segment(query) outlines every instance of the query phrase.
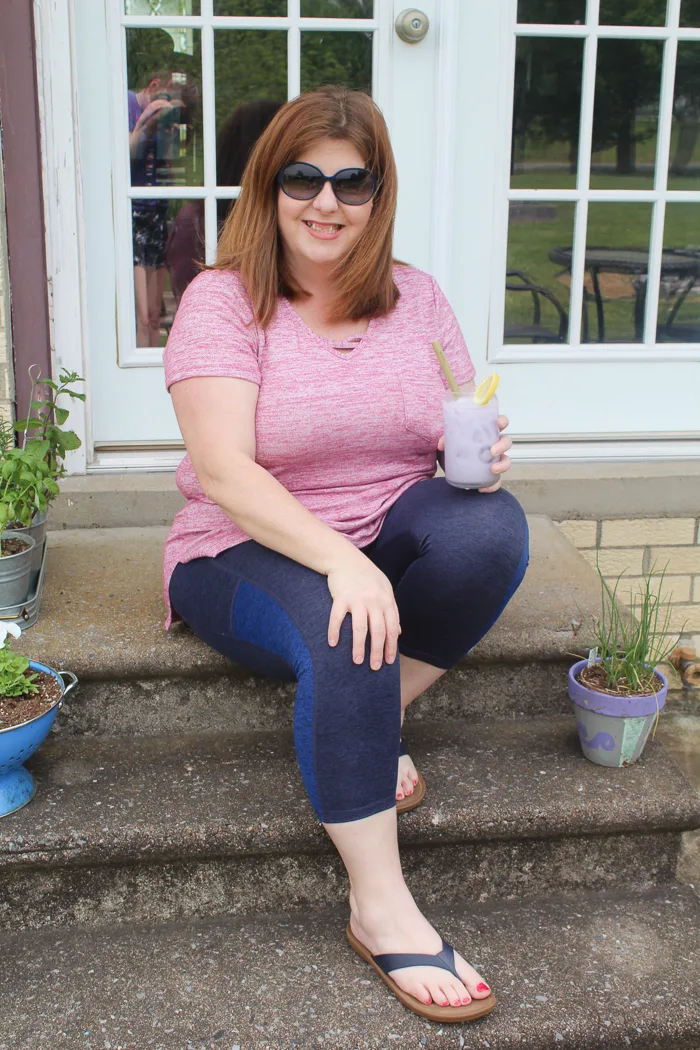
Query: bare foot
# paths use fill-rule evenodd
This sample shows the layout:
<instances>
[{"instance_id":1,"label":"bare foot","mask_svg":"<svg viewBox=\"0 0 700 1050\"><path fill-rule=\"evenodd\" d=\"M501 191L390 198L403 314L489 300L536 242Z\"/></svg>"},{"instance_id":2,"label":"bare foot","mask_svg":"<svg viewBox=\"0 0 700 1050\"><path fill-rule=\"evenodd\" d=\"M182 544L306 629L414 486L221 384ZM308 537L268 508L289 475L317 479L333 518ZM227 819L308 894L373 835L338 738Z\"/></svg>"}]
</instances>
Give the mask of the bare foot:
<instances>
[{"instance_id":1,"label":"bare foot","mask_svg":"<svg viewBox=\"0 0 700 1050\"><path fill-rule=\"evenodd\" d=\"M405 885L400 892L391 894L381 901L376 899L363 906L359 905L351 890L350 899L351 911L350 926L355 937L374 955L389 953L437 954L442 948L441 937L419 910ZM461 980L443 968L428 966L410 966L391 971L391 976L402 989L423 1003L457 1007L466 1005L473 999L486 999L491 991L480 974L455 951L455 968Z\"/></svg>"},{"instance_id":2,"label":"bare foot","mask_svg":"<svg viewBox=\"0 0 700 1050\"><path fill-rule=\"evenodd\" d=\"M400 800L405 796L411 796L418 781L418 777L416 769L409 755L399 755L396 795L396 799Z\"/></svg>"}]
</instances>

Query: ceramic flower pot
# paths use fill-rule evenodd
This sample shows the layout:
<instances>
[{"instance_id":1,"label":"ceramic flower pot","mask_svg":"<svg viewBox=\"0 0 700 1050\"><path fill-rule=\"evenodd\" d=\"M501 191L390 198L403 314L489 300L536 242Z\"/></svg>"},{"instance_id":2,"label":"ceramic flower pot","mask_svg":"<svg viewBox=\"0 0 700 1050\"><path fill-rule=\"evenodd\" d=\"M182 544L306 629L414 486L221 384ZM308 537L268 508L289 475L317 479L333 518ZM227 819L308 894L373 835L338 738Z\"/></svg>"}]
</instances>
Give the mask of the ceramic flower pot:
<instances>
[{"instance_id":1,"label":"ceramic flower pot","mask_svg":"<svg viewBox=\"0 0 700 1050\"><path fill-rule=\"evenodd\" d=\"M583 659L570 668L568 678L568 691L572 703L582 749L584 756L595 763L610 767L619 767L631 765L640 757L658 713L665 705L668 686L666 678L658 670L654 672L663 685L657 693L640 696L618 697L590 689L577 680L577 676L589 662Z\"/></svg>"},{"instance_id":2,"label":"ceramic flower pot","mask_svg":"<svg viewBox=\"0 0 700 1050\"><path fill-rule=\"evenodd\" d=\"M0 818L22 807L32 799L36 790L34 778L23 764L38 748L48 734L65 697L78 683L77 676L69 671L58 671L31 660L29 666L32 671L49 673L61 684L61 694L50 709L30 720L19 725L0 730ZM67 685L63 679L65 674L70 679Z\"/></svg>"}]
</instances>

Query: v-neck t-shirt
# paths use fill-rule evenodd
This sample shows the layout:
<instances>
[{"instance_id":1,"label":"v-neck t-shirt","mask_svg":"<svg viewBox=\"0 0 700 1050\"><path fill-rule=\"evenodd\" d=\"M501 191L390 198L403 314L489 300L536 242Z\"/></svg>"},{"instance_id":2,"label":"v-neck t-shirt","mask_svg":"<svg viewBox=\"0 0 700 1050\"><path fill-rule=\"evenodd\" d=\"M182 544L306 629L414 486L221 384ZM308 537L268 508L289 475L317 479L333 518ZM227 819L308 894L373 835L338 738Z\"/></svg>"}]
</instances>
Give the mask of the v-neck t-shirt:
<instances>
[{"instance_id":1,"label":"v-neck t-shirt","mask_svg":"<svg viewBox=\"0 0 700 1050\"><path fill-rule=\"evenodd\" d=\"M374 541L389 509L408 487L435 474L437 444L442 432L442 398L448 386L431 345L439 339L458 383L471 381L475 372L455 315L433 277L415 268L397 264L392 274L401 296L390 314L371 319L365 333L331 341L310 329L288 300L280 296L275 316L265 330L255 324L251 303L237 272L214 270L201 272L184 291L163 355L166 386L194 377L234 377L254 382L259 388L255 419L256 462L270 472L312 514L361 548ZM176 564L205 556L212 557L250 538L203 491L187 454L176 471L176 483L187 502L174 518L164 551L164 594L170 627L169 581Z\"/></svg>"}]
</instances>

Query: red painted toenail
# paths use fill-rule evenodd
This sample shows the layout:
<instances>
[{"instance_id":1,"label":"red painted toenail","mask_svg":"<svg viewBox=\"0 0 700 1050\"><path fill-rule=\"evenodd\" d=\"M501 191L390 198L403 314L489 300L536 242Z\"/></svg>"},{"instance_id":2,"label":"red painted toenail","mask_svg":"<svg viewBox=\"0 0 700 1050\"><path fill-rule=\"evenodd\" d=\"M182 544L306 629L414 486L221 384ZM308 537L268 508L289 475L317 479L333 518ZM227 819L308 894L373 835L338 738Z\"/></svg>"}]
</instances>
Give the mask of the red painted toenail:
<instances>
[{"instance_id":1,"label":"red painted toenail","mask_svg":"<svg viewBox=\"0 0 700 1050\"><path fill-rule=\"evenodd\" d=\"M471 1001L471 998L466 998L462 1000L462 1004L464 1005L468 1005Z\"/></svg>"},{"instance_id":2,"label":"red painted toenail","mask_svg":"<svg viewBox=\"0 0 700 1050\"><path fill-rule=\"evenodd\" d=\"M399 799L399 800L403 798L403 795L401 794L397 794L397 799Z\"/></svg>"},{"instance_id":3,"label":"red painted toenail","mask_svg":"<svg viewBox=\"0 0 700 1050\"><path fill-rule=\"evenodd\" d=\"M416 786L418 782L417 780L413 780L413 785Z\"/></svg>"},{"instance_id":4,"label":"red painted toenail","mask_svg":"<svg viewBox=\"0 0 700 1050\"><path fill-rule=\"evenodd\" d=\"M476 990L479 992L490 992L490 988L485 984L483 982L478 985Z\"/></svg>"}]
</instances>

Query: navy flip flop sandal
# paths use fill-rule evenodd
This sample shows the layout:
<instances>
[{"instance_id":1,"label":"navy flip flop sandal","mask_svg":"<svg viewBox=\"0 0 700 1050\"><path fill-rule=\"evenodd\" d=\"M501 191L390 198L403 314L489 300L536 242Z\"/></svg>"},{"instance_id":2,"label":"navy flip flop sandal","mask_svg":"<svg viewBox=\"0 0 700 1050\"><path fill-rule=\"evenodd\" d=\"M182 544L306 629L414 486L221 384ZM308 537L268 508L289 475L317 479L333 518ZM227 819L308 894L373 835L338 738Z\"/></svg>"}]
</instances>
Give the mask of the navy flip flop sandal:
<instances>
[{"instance_id":1,"label":"navy flip flop sandal","mask_svg":"<svg viewBox=\"0 0 700 1050\"><path fill-rule=\"evenodd\" d=\"M421 773L417 772L418 783L414 787L413 793L396 802L396 809L398 814L404 813L414 809L423 801L427 790L426 783ZM399 757L409 754L402 737L400 743Z\"/></svg>"},{"instance_id":2,"label":"navy flip flop sandal","mask_svg":"<svg viewBox=\"0 0 700 1050\"><path fill-rule=\"evenodd\" d=\"M483 999L473 999L468 1005L459 1007L443 1006L435 1004L427 1005L403 990L389 974L393 970L413 966L431 966L446 970L460 980L454 964L454 949L443 938L441 951L434 955L414 954L408 953L372 955L365 946L356 939L348 923L346 930L346 937L353 950L365 961L373 967L395 996L403 1005L413 1012L431 1021L462 1023L475 1020L490 1013L496 1005L496 1000L493 994Z\"/></svg>"}]
</instances>

